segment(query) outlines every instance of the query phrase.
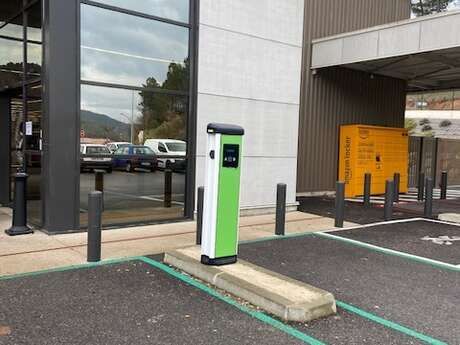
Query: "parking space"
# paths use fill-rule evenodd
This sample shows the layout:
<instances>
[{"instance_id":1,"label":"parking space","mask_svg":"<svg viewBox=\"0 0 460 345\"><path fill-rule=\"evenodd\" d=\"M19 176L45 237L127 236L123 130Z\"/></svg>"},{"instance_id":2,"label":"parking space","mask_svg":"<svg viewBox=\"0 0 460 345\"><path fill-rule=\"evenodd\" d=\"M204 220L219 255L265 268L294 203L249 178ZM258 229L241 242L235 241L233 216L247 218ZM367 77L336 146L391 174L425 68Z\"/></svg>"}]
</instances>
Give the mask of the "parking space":
<instances>
[{"instance_id":1,"label":"parking space","mask_svg":"<svg viewBox=\"0 0 460 345\"><path fill-rule=\"evenodd\" d=\"M136 260L86 268L80 268L0 280L0 344L11 345L22 344L93 344L138 344L302 344L307 343L319 345L318 341L260 312L242 306L202 284L196 282L151 259Z\"/></svg>"},{"instance_id":2,"label":"parking space","mask_svg":"<svg viewBox=\"0 0 460 345\"><path fill-rule=\"evenodd\" d=\"M449 199L445 200L433 199L433 207L432 211L435 218L440 214L445 213L457 213L460 208L460 199L456 198L454 199ZM425 203L413 201L408 203L401 203L394 205L394 209L396 212L400 212L422 216L423 216Z\"/></svg>"},{"instance_id":3,"label":"parking space","mask_svg":"<svg viewBox=\"0 0 460 345\"><path fill-rule=\"evenodd\" d=\"M460 265L460 226L447 224L435 221L421 220L409 221L385 224L368 227L334 232L333 235L362 242L397 251L454 265Z\"/></svg>"},{"instance_id":4,"label":"parking space","mask_svg":"<svg viewBox=\"0 0 460 345\"><path fill-rule=\"evenodd\" d=\"M332 292L338 301L338 321L333 318L315 321L306 325L297 325L297 328L304 330L330 344L460 344L460 331L457 326L460 313L460 298L458 291L460 284L459 268L453 265L435 265L428 261L420 260L410 255L406 257L392 252L359 245L339 236L340 231L324 235L320 233L240 245L240 257L253 263ZM394 223L392 236L396 240L405 230ZM370 236L376 232L376 228L364 228L355 232L368 231ZM438 228L438 223L426 223L434 229ZM439 252L447 247L434 244ZM430 241L422 241L425 246Z\"/></svg>"},{"instance_id":5,"label":"parking space","mask_svg":"<svg viewBox=\"0 0 460 345\"><path fill-rule=\"evenodd\" d=\"M426 344L440 345L460 343L460 331L457 326L460 313L460 266L454 265L454 247L460 245L456 240L449 244L439 244L429 240L420 240L423 250L410 251L420 238L446 233L451 239L459 227L432 221L415 220L379 225L362 226L351 229L324 233L296 234L240 244L240 258L269 269L332 292L337 299L337 315L305 323L286 323L219 292L161 263L161 257L139 257L34 274L0 278L0 344L248 344L331 344L338 345L383 344L387 345Z\"/></svg>"},{"instance_id":6,"label":"parking space","mask_svg":"<svg viewBox=\"0 0 460 345\"><path fill-rule=\"evenodd\" d=\"M357 202L347 200L345 203L345 207L344 220L350 222L360 224L366 224L384 221L384 212L382 204L374 204L370 207L365 208L361 201ZM319 215L325 217L335 217L335 199L332 197L303 197L298 198L299 204L299 211L306 212L306 213ZM419 214L410 211L394 209L393 219L403 219L419 217Z\"/></svg>"}]
</instances>

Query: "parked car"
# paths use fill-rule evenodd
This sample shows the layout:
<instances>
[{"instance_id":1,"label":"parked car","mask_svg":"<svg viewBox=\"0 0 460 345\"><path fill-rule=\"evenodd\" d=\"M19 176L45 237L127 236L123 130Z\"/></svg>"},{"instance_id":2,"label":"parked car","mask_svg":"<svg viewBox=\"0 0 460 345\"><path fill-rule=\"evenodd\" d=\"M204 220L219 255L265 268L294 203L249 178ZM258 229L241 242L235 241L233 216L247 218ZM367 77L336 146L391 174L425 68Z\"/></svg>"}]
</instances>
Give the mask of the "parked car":
<instances>
[{"instance_id":1,"label":"parked car","mask_svg":"<svg viewBox=\"0 0 460 345\"><path fill-rule=\"evenodd\" d=\"M147 139L143 145L150 147L158 156L158 168L171 168L174 170L185 170L186 160L185 161L186 151L186 142L181 140L165 139ZM177 157L185 157L183 159Z\"/></svg>"},{"instance_id":2,"label":"parked car","mask_svg":"<svg viewBox=\"0 0 460 345\"><path fill-rule=\"evenodd\" d=\"M157 158L154 152L150 148L146 146L137 145L121 146L113 155L113 169L123 169L128 172L132 172L136 169L144 169L149 170L153 172L157 169Z\"/></svg>"},{"instance_id":3,"label":"parked car","mask_svg":"<svg viewBox=\"0 0 460 345\"><path fill-rule=\"evenodd\" d=\"M131 143L127 142L113 142L106 144L106 145L111 152L112 153L113 153L119 149L119 148L123 146L132 145Z\"/></svg>"},{"instance_id":4,"label":"parked car","mask_svg":"<svg viewBox=\"0 0 460 345\"><path fill-rule=\"evenodd\" d=\"M113 172L112 171L112 163L113 159L110 151L105 145L89 144L80 144L80 170L82 171L86 170L101 169L105 170L109 173Z\"/></svg>"}]
</instances>

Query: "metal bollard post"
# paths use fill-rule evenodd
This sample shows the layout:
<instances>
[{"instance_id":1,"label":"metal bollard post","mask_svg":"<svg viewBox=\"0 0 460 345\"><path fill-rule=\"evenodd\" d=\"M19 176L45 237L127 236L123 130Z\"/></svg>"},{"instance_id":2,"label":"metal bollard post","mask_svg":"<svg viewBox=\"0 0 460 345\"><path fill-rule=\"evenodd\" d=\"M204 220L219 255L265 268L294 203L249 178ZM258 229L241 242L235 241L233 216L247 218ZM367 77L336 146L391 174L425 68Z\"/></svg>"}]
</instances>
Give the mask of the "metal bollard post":
<instances>
[{"instance_id":1,"label":"metal bollard post","mask_svg":"<svg viewBox=\"0 0 460 345\"><path fill-rule=\"evenodd\" d=\"M196 239L196 243L197 245L201 245L202 237L203 217L204 197L204 187L199 187L198 189L197 204L197 224Z\"/></svg>"},{"instance_id":2,"label":"metal bollard post","mask_svg":"<svg viewBox=\"0 0 460 345\"><path fill-rule=\"evenodd\" d=\"M365 207L370 207L371 203L370 204L371 185L371 175L370 173L366 173L364 176L364 187L363 202Z\"/></svg>"},{"instance_id":3,"label":"metal bollard post","mask_svg":"<svg viewBox=\"0 0 460 345\"><path fill-rule=\"evenodd\" d=\"M433 206L433 182L432 178L426 178L426 183L425 181L426 189L425 197L424 212L424 217L432 218L433 214L432 210Z\"/></svg>"},{"instance_id":4,"label":"metal bollard post","mask_svg":"<svg viewBox=\"0 0 460 345\"><path fill-rule=\"evenodd\" d=\"M99 191L94 191L88 194L88 218L87 241L87 262L97 262L101 260L101 239L102 197L102 193Z\"/></svg>"},{"instance_id":5,"label":"metal bollard post","mask_svg":"<svg viewBox=\"0 0 460 345\"><path fill-rule=\"evenodd\" d=\"M100 170L95 170L95 190L97 191L104 192L104 171Z\"/></svg>"},{"instance_id":6,"label":"metal bollard post","mask_svg":"<svg viewBox=\"0 0 460 345\"><path fill-rule=\"evenodd\" d=\"M167 167L164 171L165 178L164 187L164 207L166 208L170 208L172 204L172 170L168 168Z\"/></svg>"},{"instance_id":7,"label":"metal bollard post","mask_svg":"<svg viewBox=\"0 0 460 345\"><path fill-rule=\"evenodd\" d=\"M385 194L384 215L384 220L387 221L391 220L393 216L393 202L394 198L393 195L394 189L394 185L393 181L389 180L387 180L385 186Z\"/></svg>"},{"instance_id":8,"label":"metal bollard post","mask_svg":"<svg viewBox=\"0 0 460 345\"><path fill-rule=\"evenodd\" d=\"M422 172L420 172L418 184L418 201L423 201L424 197L424 190L425 174Z\"/></svg>"},{"instance_id":9,"label":"metal bollard post","mask_svg":"<svg viewBox=\"0 0 460 345\"><path fill-rule=\"evenodd\" d=\"M335 210L335 227L343 227L344 219L345 196L345 183L341 181L337 181L336 184L336 189Z\"/></svg>"},{"instance_id":10,"label":"metal bollard post","mask_svg":"<svg viewBox=\"0 0 460 345\"><path fill-rule=\"evenodd\" d=\"M285 234L285 225L286 203L286 191L287 187L286 184L282 183L278 183L277 186L276 209L276 218L275 235L279 235L284 236Z\"/></svg>"},{"instance_id":11,"label":"metal bollard post","mask_svg":"<svg viewBox=\"0 0 460 345\"><path fill-rule=\"evenodd\" d=\"M14 189L15 187L13 206L13 214L12 227L6 230L5 229L5 233L10 236L22 235L26 234L30 234L34 233L32 229L27 226L27 202L26 187L28 174L24 173L17 173L15 176L15 182Z\"/></svg>"},{"instance_id":12,"label":"metal bollard post","mask_svg":"<svg viewBox=\"0 0 460 345\"><path fill-rule=\"evenodd\" d=\"M104 193L104 175L105 171L96 169L95 172L95 190ZM102 193L102 210L104 210L104 196Z\"/></svg>"},{"instance_id":13,"label":"metal bollard post","mask_svg":"<svg viewBox=\"0 0 460 345\"><path fill-rule=\"evenodd\" d=\"M443 171L441 175L440 192L440 199L444 200L447 199L447 178L448 176L446 171Z\"/></svg>"},{"instance_id":14,"label":"metal bollard post","mask_svg":"<svg viewBox=\"0 0 460 345\"><path fill-rule=\"evenodd\" d=\"M399 202L399 198L400 184L400 173L395 173L394 176L394 193L393 198L394 202Z\"/></svg>"}]
</instances>

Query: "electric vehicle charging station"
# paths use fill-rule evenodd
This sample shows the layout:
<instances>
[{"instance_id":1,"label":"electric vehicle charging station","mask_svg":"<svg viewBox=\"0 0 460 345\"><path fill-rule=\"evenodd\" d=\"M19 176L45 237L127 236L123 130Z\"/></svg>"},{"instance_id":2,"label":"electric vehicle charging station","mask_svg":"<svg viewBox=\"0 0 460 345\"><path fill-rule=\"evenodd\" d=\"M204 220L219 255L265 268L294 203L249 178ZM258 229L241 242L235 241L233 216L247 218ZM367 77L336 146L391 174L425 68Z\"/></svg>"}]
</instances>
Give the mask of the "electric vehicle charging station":
<instances>
[{"instance_id":1,"label":"electric vehicle charging station","mask_svg":"<svg viewBox=\"0 0 460 345\"><path fill-rule=\"evenodd\" d=\"M201 255L201 263L209 265L223 265L237 262L237 254L239 219L240 180L242 155L242 138L244 134L244 128L235 125L214 123L210 123L207 127L208 132L204 198Z\"/></svg>"}]
</instances>

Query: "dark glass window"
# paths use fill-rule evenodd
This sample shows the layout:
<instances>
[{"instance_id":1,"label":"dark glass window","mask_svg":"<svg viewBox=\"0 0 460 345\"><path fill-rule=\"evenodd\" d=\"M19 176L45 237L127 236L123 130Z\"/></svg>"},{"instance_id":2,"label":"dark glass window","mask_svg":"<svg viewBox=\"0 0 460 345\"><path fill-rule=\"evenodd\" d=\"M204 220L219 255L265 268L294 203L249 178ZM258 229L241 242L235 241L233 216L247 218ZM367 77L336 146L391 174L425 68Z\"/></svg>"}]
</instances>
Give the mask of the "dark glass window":
<instances>
[{"instance_id":1,"label":"dark glass window","mask_svg":"<svg viewBox=\"0 0 460 345\"><path fill-rule=\"evenodd\" d=\"M130 1L122 0L97 0L97 2L129 10L143 13L155 16L183 22L189 22L189 0L128 0Z\"/></svg>"},{"instance_id":2,"label":"dark glass window","mask_svg":"<svg viewBox=\"0 0 460 345\"><path fill-rule=\"evenodd\" d=\"M112 172L104 175L104 210L103 221L104 225L114 225L128 223L148 222L169 219L180 218L184 216L186 157L179 159L152 158L152 148L141 146L149 139L178 139L186 142L186 126L189 97L152 92L147 90L131 90L109 87L82 85L81 92L81 127L86 135L81 139L81 143L109 145L115 142L125 141L133 143L133 155L129 155L130 146L125 146L118 149L113 156L112 166L101 167ZM81 226L85 226L87 219L87 195L94 187L95 179L92 166L81 166L80 189ZM164 168L169 164L172 169L172 204L165 205L165 175Z\"/></svg>"},{"instance_id":3,"label":"dark glass window","mask_svg":"<svg viewBox=\"0 0 460 345\"><path fill-rule=\"evenodd\" d=\"M90 146L86 148L86 154L95 154L93 155L102 154L110 154L110 152L107 147L94 146Z\"/></svg>"},{"instance_id":4,"label":"dark glass window","mask_svg":"<svg viewBox=\"0 0 460 345\"><path fill-rule=\"evenodd\" d=\"M154 153L150 148L146 147L134 147L133 150L133 154L138 155L153 155Z\"/></svg>"},{"instance_id":5,"label":"dark glass window","mask_svg":"<svg viewBox=\"0 0 460 345\"><path fill-rule=\"evenodd\" d=\"M178 152L184 152L185 154L186 148L186 147L185 143L175 142L168 142L170 143L166 143L166 145L169 150L169 151Z\"/></svg>"},{"instance_id":6,"label":"dark glass window","mask_svg":"<svg viewBox=\"0 0 460 345\"><path fill-rule=\"evenodd\" d=\"M15 86L22 81L23 57L23 46L22 42L0 38L0 47L1 45L0 54L0 88L5 87L11 87Z\"/></svg>"},{"instance_id":7,"label":"dark glass window","mask_svg":"<svg viewBox=\"0 0 460 345\"><path fill-rule=\"evenodd\" d=\"M19 170L26 171L29 176L27 183L27 210L29 222L41 226L41 196L40 189L41 183L42 119L41 54L41 37L42 17L41 13L42 1L36 1L32 7L23 7L24 2L16 0L2 0L0 7L0 63L0 92L8 88L7 94L10 98L11 140L9 161L11 184L10 190L12 199L14 188L14 174ZM27 63L23 59L27 48ZM24 26L25 22L24 17L27 17L27 26ZM24 31L28 35L25 41ZM24 69L26 69L26 74L24 79ZM27 132L23 130L27 127Z\"/></svg>"},{"instance_id":8,"label":"dark glass window","mask_svg":"<svg viewBox=\"0 0 460 345\"><path fill-rule=\"evenodd\" d=\"M172 90L188 90L188 51L189 29L179 26L82 4L81 19L81 80L149 88L166 88ZM176 79L172 80L168 75L173 74Z\"/></svg>"}]
</instances>

